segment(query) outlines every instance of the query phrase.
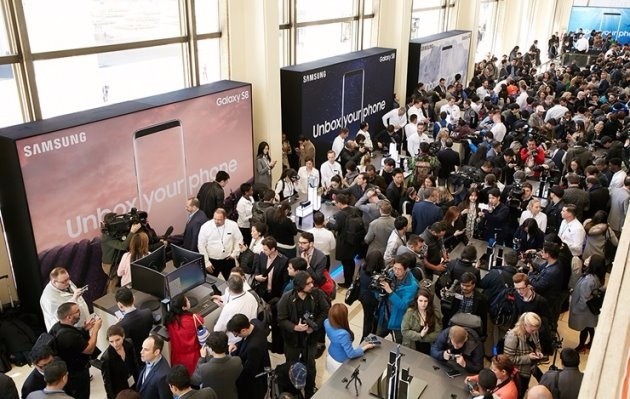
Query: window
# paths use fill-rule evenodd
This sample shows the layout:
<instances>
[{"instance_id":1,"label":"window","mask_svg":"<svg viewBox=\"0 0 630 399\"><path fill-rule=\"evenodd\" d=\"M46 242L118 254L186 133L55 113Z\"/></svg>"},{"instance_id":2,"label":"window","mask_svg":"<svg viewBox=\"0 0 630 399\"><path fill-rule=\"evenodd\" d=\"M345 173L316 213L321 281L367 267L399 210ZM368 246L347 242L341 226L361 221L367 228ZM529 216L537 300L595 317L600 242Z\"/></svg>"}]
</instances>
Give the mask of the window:
<instances>
[{"instance_id":1,"label":"window","mask_svg":"<svg viewBox=\"0 0 630 399\"><path fill-rule=\"evenodd\" d=\"M455 4L455 0L413 0L411 22L411 39L428 36L446 31L451 14Z\"/></svg>"},{"instance_id":2,"label":"window","mask_svg":"<svg viewBox=\"0 0 630 399\"><path fill-rule=\"evenodd\" d=\"M280 48L280 64L284 66L302 63L372 47L372 21L374 17L373 0L279 0L280 34L279 40Z\"/></svg>"},{"instance_id":3,"label":"window","mask_svg":"<svg viewBox=\"0 0 630 399\"><path fill-rule=\"evenodd\" d=\"M0 126L60 115L215 81L221 79L220 43L221 39L220 6L226 0L133 0L67 0L60 2L45 0L24 0L20 2L0 2L0 51L0 99L6 111L0 117ZM61 92L65 101L58 101ZM194 3L194 11L189 9Z\"/></svg>"},{"instance_id":4,"label":"window","mask_svg":"<svg viewBox=\"0 0 630 399\"><path fill-rule=\"evenodd\" d=\"M492 52L494 44L494 39L496 30L497 0L483 0L480 5L478 23L477 50L475 58L475 61L479 61L485 58L487 54Z\"/></svg>"}]
</instances>

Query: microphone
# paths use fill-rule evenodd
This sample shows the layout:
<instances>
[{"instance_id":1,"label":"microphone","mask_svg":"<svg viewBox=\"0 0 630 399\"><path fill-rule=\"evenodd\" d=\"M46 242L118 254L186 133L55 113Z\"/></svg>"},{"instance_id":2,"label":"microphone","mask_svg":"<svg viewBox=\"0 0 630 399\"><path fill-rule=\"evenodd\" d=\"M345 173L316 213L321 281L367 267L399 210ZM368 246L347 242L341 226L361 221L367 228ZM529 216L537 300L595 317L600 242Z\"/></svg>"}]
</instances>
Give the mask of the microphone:
<instances>
[{"instance_id":1,"label":"microphone","mask_svg":"<svg viewBox=\"0 0 630 399\"><path fill-rule=\"evenodd\" d=\"M452 284L450 288L449 287L448 291L453 292L454 292L455 289L459 283L460 282L456 279L455 279Z\"/></svg>"},{"instance_id":2,"label":"microphone","mask_svg":"<svg viewBox=\"0 0 630 399\"><path fill-rule=\"evenodd\" d=\"M166 231L162 237L163 239L167 239L170 236L174 229L173 226L169 226L166 230Z\"/></svg>"}]
</instances>

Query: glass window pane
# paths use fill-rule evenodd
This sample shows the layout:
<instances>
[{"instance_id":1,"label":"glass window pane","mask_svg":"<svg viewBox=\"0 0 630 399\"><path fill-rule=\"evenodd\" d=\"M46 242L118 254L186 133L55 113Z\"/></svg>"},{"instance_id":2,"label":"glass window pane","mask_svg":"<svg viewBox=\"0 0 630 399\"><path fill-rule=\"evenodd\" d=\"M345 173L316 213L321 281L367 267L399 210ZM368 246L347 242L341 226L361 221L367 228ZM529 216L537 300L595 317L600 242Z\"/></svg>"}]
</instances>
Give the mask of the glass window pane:
<instances>
[{"instance_id":1,"label":"glass window pane","mask_svg":"<svg viewBox=\"0 0 630 399\"><path fill-rule=\"evenodd\" d=\"M289 13L288 0L278 0L279 24L285 24L289 23Z\"/></svg>"},{"instance_id":2,"label":"glass window pane","mask_svg":"<svg viewBox=\"0 0 630 399\"><path fill-rule=\"evenodd\" d=\"M364 0L364 15L366 15L373 14L374 12L373 4L373 0Z\"/></svg>"},{"instance_id":3,"label":"glass window pane","mask_svg":"<svg viewBox=\"0 0 630 399\"><path fill-rule=\"evenodd\" d=\"M289 36L290 32L289 29L280 29L279 32L279 63L280 67L284 67L289 65Z\"/></svg>"},{"instance_id":4,"label":"glass window pane","mask_svg":"<svg viewBox=\"0 0 630 399\"><path fill-rule=\"evenodd\" d=\"M2 104L2 112L0 112L0 127L4 127L22 123L24 122L22 111L20 104L20 98L18 91L17 83L15 78L16 74L17 65L0 65L0 104Z\"/></svg>"},{"instance_id":5,"label":"glass window pane","mask_svg":"<svg viewBox=\"0 0 630 399\"><path fill-rule=\"evenodd\" d=\"M218 0L195 0L195 7L196 29L198 34L218 32L220 31L219 20L219 5Z\"/></svg>"},{"instance_id":6,"label":"glass window pane","mask_svg":"<svg viewBox=\"0 0 630 399\"><path fill-rule=\"evenodd\" d=\"M0 25L0 55L12 55L17 53L14 50L10 48L10 44L6 28L6 22L7 20L2 6L0 4L0 21L4 21Z\"/></svg>"},{"instance_id":7,"label":"glass window pane","mask_svg":"<svg viewBox=\"0 0 630 399\"><path fill-rule=\"evenodd\" d=\"M411 33L411 38L413 39L427 36L442 32L442 9L438 9L434 10L412 12Z\"/></svg>"},{"instance_id":8,"label":"glass window pane","mask_svg":"<svg viewBox=\"0 0 630 399\"><path fill-rule=\"evenodd\" d=\"M200 84L204 84L217 81L221 79L220 39L216 38L217 39L207 39L198 41L198 56L200 80Z\"/></svg>"},{"instance_id":9,"label":"glass window pane","mask_svg":"<svg viewBox=\"0 0 630 399\"><path fill-rule=\"evenodd\" d=\"M45 118L157 94L184 88L183 55L182 44L171 45L91 55L39 61L34 62L37 85L43 117ZM64 101L59 101L59 97L62 92Z\"/></svg>"},{"instance_id":10,"label":"glass window pane","mask_svg":"<svg viewBox=\"0 0 630 399\"><path fill-rule=\"evenodd\" d=\"M492 51L492 46L494 38L495 16L496 6L496 2L482 2L480 6L478 22L478 26L477 49L475 59L477 61L484 59L486 54Z\"/></svg>"},{"instance_id":11,"label":"glass window pane","mask_svg":"<svg viewBox=\"0 0 630 399\"><path fill-rule=\"evenodd\" d=\"M413 0L413 4L412 9L424 9L429 8L438 7L442 6L445 2L445 0Z\"/></svg>"},{"instance_id":12,"label":"glass window pane","mask_svg":"<svg viewBox=\"0 0 630 399\"><path fill-rule=\"evenodd\" d=\"M356 33L356 22L351 23L338 23L306 27L297 29L297 38L296 61L298 64L349 52L353 51L353 44Z\"/></svg>"},{"instance_id":13,"label":"glass window pane","mask_svg":"<svg viewBox=\"0 0 630 399\"><path fill-rule=\"evenodd\" d=\"M24 10L31 48L33 52L39 52L92 46L172 37L181 35L179 0L136 0L132 1L124 0L23 0Z\"/></svg>"},{"instance_id":14,"label":"glass window pane","mask_svg":"<svg viewBox=\"0 0 630 399\"><path fill-rule=\"evenodd\" d=\"M302 22L323 20L347 17L356 15L357 8L354 0L296 0L297 21L298 23Z\"/></svg>"},{"instance_id":15,"label":"glass window pane","mask_svg":"<svg viewBox=\"0 0 630 399\"><path fill-rule=\"evenodd\" d=\"M372 24L373 20L374 19L370 18L369 19L365 19L363 22L363 45L362 49L365 49L373 47L372 40Z\"/></svg>"}]
</instances>

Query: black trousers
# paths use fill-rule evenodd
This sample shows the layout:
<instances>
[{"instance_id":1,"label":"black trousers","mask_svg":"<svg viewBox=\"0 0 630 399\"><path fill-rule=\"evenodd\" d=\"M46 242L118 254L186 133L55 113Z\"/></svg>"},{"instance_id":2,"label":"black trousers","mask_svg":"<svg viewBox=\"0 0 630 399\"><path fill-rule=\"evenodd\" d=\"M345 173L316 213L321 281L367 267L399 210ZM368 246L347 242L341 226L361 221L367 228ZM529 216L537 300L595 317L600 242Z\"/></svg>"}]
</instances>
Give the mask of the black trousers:
<instances>
[{"instance_id":1,"label":"black trousers","mask_svg":"<svg viewBox=\"0 0 630 399\"><path fill-rule=\"evenodd\" d=\"M340 260L342 264L344 277L344 284L349 285L352 283L355 271L355 267L354 256L353 258L345 259L340 259Z\"/></svg>"},{"instance_id":2,"label":"black trousers","mask_svg":"<svg viewBox=\"0 0 630 399\"><path fill-rule=\"evenodd\" d=\"M210 259L211 263L215 270L210 274L216 277L221 273L221 274L227 282L230 274L231 269L236 266L235 260L230 258L224 259Z\"/></svg>"},{"instance_id":3,"label":"black trousers","mask_svg":"<svg viewBox=\"0 0 630 399\"><path fill-rule=\"evenodd\" d=\"M316 344L312 343L300 348L290 345L285 342L284 349L287 362L294 361L300 361L305 364L307 371L305 390L306 399L312 397L314 393L316 373L315 355L316 353Z\"/></svg>"},{"instance_id":4,"label":"black trousers","mask_svg":"<svg viewBox=\"0 0 630 399\"><path fill-rule=\"evenodd\" d=\"M68 381L64 389L66 393L76 399L90 399L90 378L89 369L85 368L78 371L69 372L68 377Z\"/></svg>"}]
</instances>

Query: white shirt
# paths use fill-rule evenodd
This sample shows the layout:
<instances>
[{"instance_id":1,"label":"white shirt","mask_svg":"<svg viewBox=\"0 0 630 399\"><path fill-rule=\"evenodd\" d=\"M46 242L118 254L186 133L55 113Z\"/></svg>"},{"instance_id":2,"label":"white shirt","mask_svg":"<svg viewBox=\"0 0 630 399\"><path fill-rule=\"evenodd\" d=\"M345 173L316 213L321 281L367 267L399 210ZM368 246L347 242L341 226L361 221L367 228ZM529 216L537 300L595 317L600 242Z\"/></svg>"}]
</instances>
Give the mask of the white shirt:
<instances>
[{"instance_id":1,"label":"white shirt","mask_svg":"<svg viewBox=\"0 0 630 399\"><path fill-rule=\"evenodd\" d=\"M567 245L571 252L575 256L581 256L582 254L584 241L585 239L586 233L583 226L577 219L573 219L570 223L565 220L562 221L559 231L559 236L562 241Z\"/></svg>"},{"instance_id":2,"label":"white shirt","mask_svg":"<svg viewBox=\"0 0 630 399\"><path fill-rule=\"evenodd\" d=\"M492 91L482 86L478 88L477 87L476 93L479 98L483 101L486 97L491 97L492 95Z\"/></svg>"},{"instance_id":3,"label":"white shirt","mask_svg":"<svg viewBox=\"0 0 630 399\"><path fill-rule=\"evenodd\" d=\"M209 261L209 259L224 259L230 256L237 259L240 252L239 243L243 243L243 238L236 222L226 218L223 226L217 227L213 219L203 224L199 232L198 243L198 250L204 257L205 261Z\"/></svg>"},{"instance_id":4,"label":"white shirt","mask_svg":"<svg viewBox=\"0 0 630 399\"><path fill-rule=\"evenodd\" d=\"M72 299L73 294L69 292L63 291L53 286L52 282L49 282L45 287L40 298L40 304L43 314L46 327L46 331L50 331L51 328L58 320L56 313L59 306L66 302L74 302ZM79 296L76 302L81 312L80 319L76 325L81 328L88 319L90 314L87 304L81 295ZM73 293L77 288L74 283L70 282L70 289Z\"/></svg>"},{"instance_id":5,"label":"white shirt","mask_svg":"<svg viewBox=\"0 0 630 399\"><path fill-rule=\"evenodd\" d=\"M338 158L345 145L345 140L338 135L334 140L332 145L332 149L335 153L336 159Z\"/></svg>"},{"instance_id":6,"label":"white shirt","mask_svg":"<svg viewBox=\"0 0 630 399\"><path fill-rule=\"evenodd\" d=\"M382 121L385 127L388 127L390 124L394 126L396 131L400 129L400 127L404 126L407 121L406 114L400 115L398 113L398 108L395 108L387 113L382 117Z\"/></svg>"},{"instance_id":7,"label":"white shirt","mask_svg":"<svg viewBox=\"0 0 630 399\"><path fill-rule=\"evenodd\" d=\"M503 141L506 134L506 129L505 125L501 122L497 122L499 123L496 123L492 126L491 131L493 134L494 140L498 142L502 142Z\"/></svg>"},{"instance_id":8,"label":"white shirt","mask_svg":"<svg viewBox=\"0 0 630 399\"><path fill-rule=\"evenodd\" d=\"M325 255L329 255L336 247L336 242L334 234L329 230L324 227L318 228L319 227L314 227L307 231L312 233L314 237L314 247L322 251Z\"/></svg>"},{"instance_id":9,"label":"white shirt","mask_svg":"<svg viewBox=\"0 0 630 399\"><path fill-rule=\"evenodd\" d=\"M546 231L547 221L547 216L544 212L540 211L536 216L533 216L531 211L530 210L526 210L522 212L522 213L519 220L519 225L522 225L525 220L530 218L534 218L536 221L540 230L544 233Z\"/></svg>"},{"instance_id":10,"label":"white shirt","mask_svg":"<svg viewBox=\"0 0 630 399\"><path fill-rule=\"evenodd\" d=\"M430 143L434 142L434 140L431 136L427 135L429 134L425 131L421 133L423 134L419 134L419 139L420 143L427 142L425 143Z\"/></svg>"},{"instance_id":11,"label":"white shirt","mask_svg":"<svg viewBox=\"0 0 630 399\"><path fill-rule=\"evenodd\" d=\"M460 111L459 107L455 104L452 105L452 106L447 103L440 108L440 113L446 111L447 115L446 119L447 123L454 125L458 123L460 118Z\"/></svg>"},{"instance_id":12,"label":"white shirt","mask_svg":"<svg viewBox=\"0 0 630 399\"><path fill-rule=\"evenodd\" d=\"M320 170L321 179L323 187L329 187L332 177L336 175L342 177L342 170L341 166L337 161L333 161L332 165L328 160L321 165Z\"/></svg>"},{"instance_id":13,"label":"white shirt","mask_svg":"<svg viewBox=\"0 0 630 399\"><path fill-rule=\"evenodd\" d=\"M253 198L247 198L242 195L237 204L236 208L238 215L237 223L238 227L248 229L250 228L250 220L252 216L252 210L254 203Z\"/></svg>"},{"instance_id":14,"label":"white shirt","mask_svg":"<svg viewBox=\"0 0 630 399\"><path fill-rule=\"evenodd\" d=\"M526 99L527 101L528 95L529 94L525 91L522 91L518 96L515 101L519 106L521 109L522 111L527 104Z\"/></svg>"},{"instance_id":15,"label":"white shirt","mask_svg":"<svg viewBox=\"0 0 630 399\"><path fill-rule=\"evenodd\" d=\"M357 135L360 134L364 136L365 137L364 146L369 149L372 150L373 148L373 144L369 131L358 130Z\"/></svg>"},{"instance_id":16,"label":"white shirt","mask_svg":"<svg viewBox=\"0 0 630 399\"><path fill-rule=\"evenodd\" d=\"M257 318L258 304L257 300L250 292L246 291L240 294L234 294L227 290L222 297L224 304L214 327L214 331L226 331L228 322L235 314L244 314L249 320ZM229 343L234 343L240 341L231 332L227 334Z\"/></svg>"},{"instance_id":17,"label":"white shirt","mask_svg":"<svg viewBox=\"0 0 630 399\"><path fill-rule=\"evenodd\" d=\"M549 109L546 114L544 120L545 123L549 121L549 119L553 118L557 120L562 117L563 117L565 113L569 111L568 108L563 106L559 104L556 104Z\"/></svg>"},{"instance_id":18,"label":"white shirt","mask_svg":"<svg viewBox=\"0 0 630 399\"><path fill-rule=\"evenodd\" d=\"M417 132L414 132L414 133L408 136L407 137L407 150L410 156L415 156L418 154L420 146L420 138Z\"/></svg>"},{"instance_id":19,"label":"white shirt","mask_svg":"<svg viewBox=\"0 0 630 399\"><path fill-rule=\"evenodd\" d=\"M579 38L575 44L575 46L576 50L581 51L588 51L589 47L589 43L588 39L584 36L583 35L580 39Z\"/></svg>"},{"instance_id":20,"label":"white shirt","mask_svg":"<svg viewBox=\"0 0 630 399\"><path fill-rule=\"evenodd\" d=\"M609 190L611 190L614 188L623 188L624 186L624 181L626 177L626 173L624 170L620 170L616 172L613 175L609 184Z\"/></svg>"},{"instance_id":21,"label":"white shirt","mask_svg":"<svg viewBox=\"0 0 630 399\"><path fill-rule=\"evenodd\" d=\"M320 178L320 174L318 170L313 167L310 172L307 170L306 166L299 167L298 174L299 177L297 190L302 193L307 193L309 183L309 179L311 180L311 184L315 187L319 187Z\"/></svg>"},{"instance_id":22,"label":"white shirt","mask_svg":"<svg viewBox=\"0 0 630 399\"><path fill-rule=\"evenodd\" d=\"M407 114L408 118L412 117L410 116L412 115L416 115L417 117L417 123L423 122L426 119L423 112L421 108L418 108L414 106L411 106L408 111Z\"/></svg>"},{"instance_id":23,"label":"white shirt","mask_svg":"<svg viewBox=\"0 0 630 399\"><path fill-rule=\"evenodd\" d=\"M405 138L408 139L409 139L410 136L417 133L417 124L409 123L407 124L406 124L404 128Z\"/></svg>"}]
</instances>

